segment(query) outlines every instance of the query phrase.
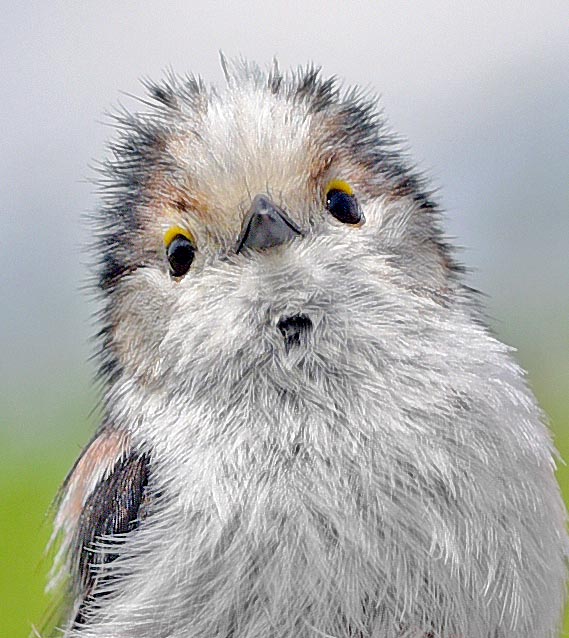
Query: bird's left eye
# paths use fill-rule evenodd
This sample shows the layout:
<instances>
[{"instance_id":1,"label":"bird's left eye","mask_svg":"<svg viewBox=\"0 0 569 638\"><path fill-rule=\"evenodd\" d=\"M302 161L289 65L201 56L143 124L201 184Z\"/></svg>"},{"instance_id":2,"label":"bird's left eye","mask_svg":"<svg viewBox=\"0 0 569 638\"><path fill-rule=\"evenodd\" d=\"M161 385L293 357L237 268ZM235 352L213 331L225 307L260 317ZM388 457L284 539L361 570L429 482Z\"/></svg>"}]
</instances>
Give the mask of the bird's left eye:
<instances>
[{"instance_id":1,"label":"bird's left eye","mask_svg":"<svg viewBox=\"0 0 569 638\"><path fill-rule=\"evenodd\" d=\"M182 277L187 273L193 261L195 253L195 249L194 244L188 232L178 228L169 230L164 239L166 247L166 255L169 263L172 276L177 277Z\"/></svg>"},{"instance_id":2,"label":"bird's left eye","mask_svg":"<svg viewBox=\"0 0 569 638\"><path fill-rule=\"evenodd\" d=\"M349 224L361 224L364 220L363 213L352 188L348 183L338 180L334 180L328 184L326 191L326 208L335 218L344 223Z\"/></svg>"}]
</instances>

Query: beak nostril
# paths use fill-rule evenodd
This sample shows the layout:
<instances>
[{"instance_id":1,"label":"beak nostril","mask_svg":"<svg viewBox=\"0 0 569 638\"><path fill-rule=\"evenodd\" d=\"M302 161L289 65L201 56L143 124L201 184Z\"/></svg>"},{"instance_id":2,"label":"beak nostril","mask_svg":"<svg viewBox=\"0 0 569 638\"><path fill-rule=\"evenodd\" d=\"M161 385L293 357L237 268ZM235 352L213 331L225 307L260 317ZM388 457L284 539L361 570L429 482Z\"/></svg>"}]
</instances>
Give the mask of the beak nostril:
<instances>
[{"instance_id":1,"label":"beak nostril","mask_svg":"<svg viewBox=\"0 0 569 638\"><path fill-rule=\"evenodd\" d=\"M287 350L294 346L299 345L305 336L311 331L313 326L312 322L308 316L304 314L298 314L293 316L283 317L278 321L277 326L285 341L285 346Z\"/></svg>"}]
</instances>

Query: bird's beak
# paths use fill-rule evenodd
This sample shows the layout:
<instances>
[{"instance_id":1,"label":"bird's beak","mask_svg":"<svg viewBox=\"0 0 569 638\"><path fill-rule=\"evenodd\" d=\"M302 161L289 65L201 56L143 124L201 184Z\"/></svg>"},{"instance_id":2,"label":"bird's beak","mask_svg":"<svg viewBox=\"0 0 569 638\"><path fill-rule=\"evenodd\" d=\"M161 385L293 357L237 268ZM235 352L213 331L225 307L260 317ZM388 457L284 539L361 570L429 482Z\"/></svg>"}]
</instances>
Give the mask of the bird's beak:
<instances>
[{"instance_id":1,"label":"bird's beak","mask_svg":"<svg viewBox=\"0 0 569 638\"><path fill-rule=\"evenodd\" d=\"M279 245L294 238L301 233L296 224L288 217L284 211L277 206L265 195L257 195L253 200L244 222L242 231L236 249L237 254L246 248L251 249L265 249Z\"/></svg>"}]
</instances>

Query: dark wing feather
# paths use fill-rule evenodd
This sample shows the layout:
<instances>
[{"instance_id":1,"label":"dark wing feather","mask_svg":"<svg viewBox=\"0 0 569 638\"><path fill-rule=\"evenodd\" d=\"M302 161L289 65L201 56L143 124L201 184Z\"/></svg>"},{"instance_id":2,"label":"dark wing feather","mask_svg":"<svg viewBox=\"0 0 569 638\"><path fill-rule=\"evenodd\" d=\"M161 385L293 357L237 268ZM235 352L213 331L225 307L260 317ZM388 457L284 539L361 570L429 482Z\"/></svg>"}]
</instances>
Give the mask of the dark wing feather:
<instances>
[{"instance_id":1,"label":"dark wing feather","mask_svg":"<svg viewBox=\"0 0 569 638\"><path fill-rule=\"evenodd\" d=\"M103 595L110 578L103 567L117 558L117 552L112 550L125 539L120 537L137 528L140 521L141 507L145 499L145 493L149 476L149 456L133 451L118 460L106 477L99 481L86 500L78 521L75 543L72 550L78 557L78 562L73 561L78 567L82 601L75 617L75 624L82 624L85 618L86 611L97 607L97 599ZM115 542L108 537L119 535Z\"/></svg>"}]
</instances>

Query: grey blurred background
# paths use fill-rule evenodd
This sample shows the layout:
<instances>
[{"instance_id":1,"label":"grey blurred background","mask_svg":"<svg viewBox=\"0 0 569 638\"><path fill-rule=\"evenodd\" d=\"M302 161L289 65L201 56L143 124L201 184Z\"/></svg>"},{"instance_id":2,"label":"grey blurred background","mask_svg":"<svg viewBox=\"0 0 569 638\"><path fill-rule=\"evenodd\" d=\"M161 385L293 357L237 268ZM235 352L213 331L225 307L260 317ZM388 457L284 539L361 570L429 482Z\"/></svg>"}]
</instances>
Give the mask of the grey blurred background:
<instances>
[{"instance_id":1,"label":"grey blurred background","mask_svg":"<svg viewBox=\"0 0 569 638\"><path fill-rule=\"evenodd\" d=\"M284 2L43 2L3 3L0 27L1 128L0 181L0 440L5 454L28 459L19 466L24 475L30 461L63 449L63 459L55 472L56 484L94 425L88 414L97 397L90 384L94 366L90 363L93 305L85 290L88 230L81 216L97 206L91 164L105 155L105 142L112 134L104 114L120 102L137 109L128 93L142 95L141 76L160 77L166 68L203 75L207 80L222 83L218 49L230 56L242 55L267 66L275 55L283 69L312 61L351 84L361 84L381 94L383 107L392 127L407 138L412 155L440 189L439 200L447 213L447 230L464 249L460 258L472 268L468 282L488 294L487 303L494 328L506 342L516 346L536 392L561 430L569 395L569 113L569 2L538 2L403 2L313 2L309 0Z\"/></svg>"}]
</instances>

